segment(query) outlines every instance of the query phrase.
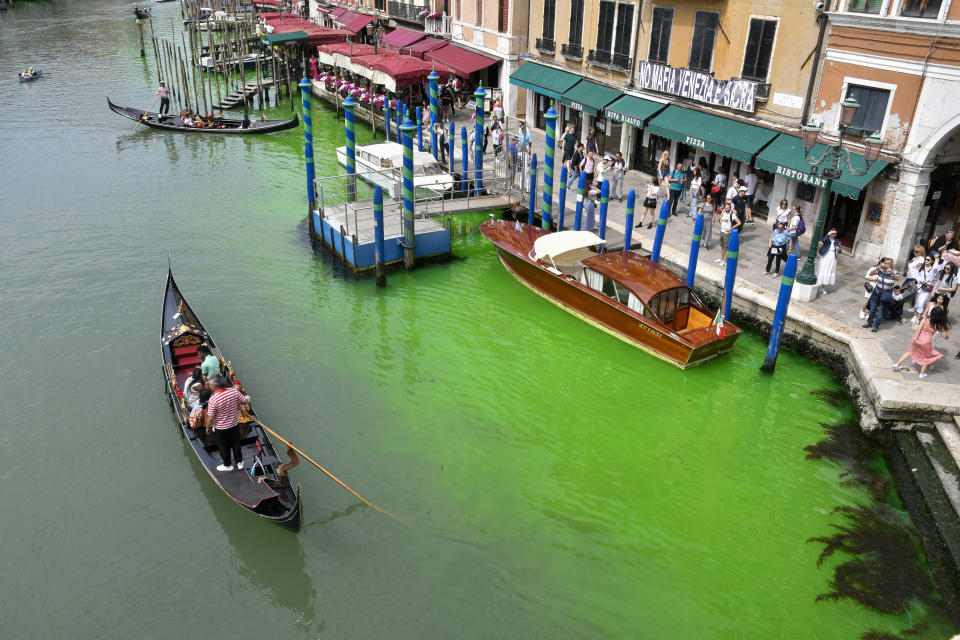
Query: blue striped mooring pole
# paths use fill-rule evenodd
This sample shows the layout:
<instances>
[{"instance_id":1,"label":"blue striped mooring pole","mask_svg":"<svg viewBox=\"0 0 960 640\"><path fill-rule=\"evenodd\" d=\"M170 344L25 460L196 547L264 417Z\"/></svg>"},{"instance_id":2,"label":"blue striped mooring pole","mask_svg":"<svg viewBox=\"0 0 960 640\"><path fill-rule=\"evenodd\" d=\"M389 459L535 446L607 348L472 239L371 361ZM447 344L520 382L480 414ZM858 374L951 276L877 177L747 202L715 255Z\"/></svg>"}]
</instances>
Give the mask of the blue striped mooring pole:
<instances>
[{"instance_id":1,"label":"blue striped mooring pole","mask_svg":"<svg viewBox=\"0 0 960 640\"><path fill-rule=\"evenodd\" d=\"M461 143L462 169L461 190L465 195L467 192L469 165L468 138L465 126L461 126Z\"/></svg>"},{"instance_id":2,"label":"blue striped mooring pole","mask_svg":"<svg viewBox=\"0 0 960 640\"><path fill-rule=\"evenodd\" d=\"M535 219L536 196L537 190L537 156L534 152L531 157L530 169L529 190L528 224L533 226Z\"/></svg>"},{"instance_id":3,"label":"blue striped mooring pole","mask_svg":"<svg viewBox=\"0 0 960 640\"><path fill-rule=\"evenodd\" d=\"M660 254L665 234L665 231L669 215L669 200L664 200L660 210L651 258L652 262L659 262Z\"/></svg>"},{"instance_id":4,"label":"blue striped mooring pole","mask_svg":"<svg viewBox=\"0 0 960 640\"><path fill-rule=\"evenodd\" d=\"M455 173L455 162L454 158L455 146L455 141L456 137L455 132L455 123L451 120L449 124L449 135L448 139L449 153L449 172L451 176Z\"/></svg>"},{"instance_id":5,"label":"blue striped mooring pole","mask_svg":"<svg viewBox=\"0 0 960 640\"><path fill-rule=\"evenodd\" d=\"M765 373L773 373L779 352L793 286L796 274L798 258L797 254L791 254L786 263L783 274L768 347L765 359L761 369Z\"/></svg>"},{"instance_id":6,"label":"blue striped mooring pole","mask_svg":"<svg viewBox=\"0 0 960 640\"><path fill-rule=\"evenodd\" d=\"M577 198L575 210L575 216L574 229L578 231L581 229L586 183L586 173L581 171L579 175L578 181Z\"/></svg>"},{"instance_id":7,"label":"blue striped mooring pole","mask_svg":"<svg viewBox=\"0 0 960 640\"><path fill-rule=\"evenodd\" d=\"M609 181L605 179L601 184L600 197L599 218L598 222L599 226L599 236L601 239L605 239L605 231L610 188ZM600 251L603 252L603 245L600 245Z\"/></svg>"},{"instance_id":8,"label":"blue striped mooring pole","mask_svg":"<svg viewBox=\"0 0 960 640\"><path fill-rule=\"evenodd\" d=\"M412 136L416 128L407 118L401 126L403 150L403 165L402 170L403 190L403 212L404 262L405 268L409 270L413 268L415 260L414 253L415 242L414 223L414 189L413 166L413 147Z\"/></svg>"},{"instance_id":9,"label":"blue striped mooring pole","mask_svg":"<svg viewBox=\"0 0 960 640\"><path fill-rule=\"evenodd\" d=\"M626 212L624 246L623 252L626 252L630 250L634 217L635 201L635 191L631 190L628 194Z\"/></svg>"},{"instance_id":10,"label":"blue striped mooring pole","mask_svg":"<svg viewBox=\"0 0 960 640\"><path fill-rule=\"evenodd\" d=\"M384 258L383 200L383 190L381 186L375 186L373 199L374 205L375 256L376 276L376 283L378 287L382 287L386 285L386 280Z\"/></svg>"},{"instance_id":11,"label":"blue striped mooring pole","mask_svg":"<svg viewBox=\"0 0 960 640\"><path fill-rule=\"evenodd\" d=\"M558 191L557 222L557 227L558 231L564 230L564 221L566 197L566 186L568 175L568 170L566 165L563 165L560 174L560 183Z\"/></svg>"},{"instance_id":12,"label":"blue striped mooring pole","mask_svg":"<svg viewBox=\"0 0 960 640\"><path fill-rule=\"evenodd\" d=\"M422 119L421 107L416 107L415 113L416 117L417 125L417 150L421 152L423 151L423 142Z\"/></svg>"},{"instance_id":13,"label":"blue striped mooring pole","mask_svg":"<svg viewBox=\"0 0 960 640\"><path fill-rule=\"evenodd\" d=\"M739 230L733 230L730 234L727 256L724 296L724 309L723 316L724 320L729 320L736 275L739 251Z\"/></svg>"},{"instance_id":14,"label":"blue striped mooring pole","mask_svg":"<svg viewBox=\"0 0 960 640\"><path fill-rule=\"evenodd\" d=\"M355 116L354 111L356 102L352 96L348 96L343 103L345 118L346 154L347 186L347 198L348 202L356 202L356 179L355 175L356 171L355 148Z\"/></svg>"},{"instance_id":15,"label":"blue striped mooring pole","mask_svg":"<svg viewBox=\"0 0 960 640\"><path fill-rule=\"evenodd\" d=\"M484 108L486 92L484 91L481 81L474 95L476 104L475 118L476 122L475 129L475 158L474 162L475 176L474 192L476 196L480 196L482 188L483 152L484 128Z\"/></svg>"},{"instance_id":16,"label":"blue striped mooring pole","mask_svg":"<svg viewBox=\"0 0 960 640\"><path fill-rule=\"evenodd\" d=\"M438 147L438 139L436 126L439 121L438 106L438 83L439 77L435 70L435 65L428 77L431 131L430 138L431 143L430 148L435 159L439 161L441 156Z\"/></svg>"},{"instance_id":17,"label":"blue striped mooring pole","mask_svg":"<svg viewBox=\"0 0 960 640\"><path fill-rule=\"evenodd\" d=\"M401 135L402 115L403 110L399 98L396 102L396 142L402 144L402 133Z\"/></svg>"},{"instance_id":18,"label":"blue striped mooring pole","mask_svg":"<svg viewBox=\"0 0 960 640\"><path fill-rule=\"evenodd\" d=\"M693 288L696 271L704 221L702 212L697 214L691 244L690 258L688 263L687 282L688 287Z\"/></svg>"},{"instance_id":19,"label":"blue striped mooring pole","mask_svg":"<svg viewBox=\"0 0 960 640\"><path fill-rule=\"evenodd\" d=\"M310 96L310 82L304 77L298 85L301 90L303 123L304 123L304 152L306 168L308 207L312 227L312 212L316 207L316 199L314 187L315 175L314 156L312 138L312 120Z\"/></svg>"},{"instance_id":20,"label":"blue striped mooring pole","mask_svg":"<svg viewBox=\"0 0 960 640\"><path fill-rule=\"evenodd\" d=\"M388 142L391 140L391 121L390 102L389 98L384 98L385 132L385 137Z\"/></svg>"},{"instance_id":21,"label":"blue striped mooring pole","mask_svg":"<svg viewBox=\"0 0 960 640\"><path fill-rule=\"evenodd\" d=\"M554 109L552 103L544 115L546 122L544 169L544 183L542 209L542 227L549 230L552 225L552 214L554 171L554 158L556 143L556 122L559 116Z\"/></svg>"}]
</instances>

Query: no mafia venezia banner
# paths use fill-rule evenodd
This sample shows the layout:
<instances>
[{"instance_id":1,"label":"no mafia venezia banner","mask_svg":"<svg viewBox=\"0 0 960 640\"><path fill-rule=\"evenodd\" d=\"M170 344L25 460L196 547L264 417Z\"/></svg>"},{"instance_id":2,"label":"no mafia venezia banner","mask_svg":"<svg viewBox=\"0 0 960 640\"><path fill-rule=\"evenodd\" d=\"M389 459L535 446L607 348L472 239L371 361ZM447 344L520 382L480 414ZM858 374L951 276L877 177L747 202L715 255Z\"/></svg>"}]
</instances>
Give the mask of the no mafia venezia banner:
<instances>
[{"instance_id":1,"label":"no mafia venezia banner","mask_svg":"<svg viewBox=\"0 0 960 640\"><path fill-rule=\"evenodd\" d=\"M715 79L709 75L683 68L675 68L647 62L640 62L638 83L641 88L682 97L700 102L752 113L755 109L757 82L735 79L723 81Z\"/></svg>"}]
</instances>

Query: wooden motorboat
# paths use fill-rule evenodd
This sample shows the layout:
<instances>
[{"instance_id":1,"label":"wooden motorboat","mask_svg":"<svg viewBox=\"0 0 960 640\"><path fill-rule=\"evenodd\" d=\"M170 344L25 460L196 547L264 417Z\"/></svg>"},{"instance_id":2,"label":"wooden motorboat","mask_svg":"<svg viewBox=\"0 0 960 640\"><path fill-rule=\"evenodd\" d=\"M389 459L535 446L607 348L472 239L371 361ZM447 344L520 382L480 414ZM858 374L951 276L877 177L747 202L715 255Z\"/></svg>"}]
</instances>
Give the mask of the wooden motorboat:
<instances>
[{"instance_id":1,"label":"wooden motorboat","mask_svg":"<svg viewBox=\"0 0 960 640\"><path fill-rule=\"evenodd\" d=\"M146 126L156 129L192 133L213 134L244 135L263 134L288 129L298 126L299 120L295 113L289 120L273 120L259 121L251 119L247 127L243 127L243 121L238 119L218 118L203 118L203 126L187 125L176 115L167 115L162 117L157 113L119 106L112 103L108 97L108 107L116 113L135 121L141 121Z\"/></svg>"},{"instance_id":2,"label":"wooden motorboat","mask_svg":"<svg viewBox=\"0 0 960 640\"><path fill-rule=\"evenodd\" d=\"M402 196L403 145L395 142L375 142L356 145L355 150L356 170L359 177L371 184L383 187L386 195L399 200ZM430 153L413 150L414 189L419 192L416 197L421 197L422 190L429 190L427 197L435 197L449 191L454 186L454 179L440 163ZM337 159L340 165L346 167L346 145L336 148Z\"/></svg>"},{"instance_id":3,"label":"wooden motorboat","mask_svg":"<svg viewBox=\"0 0 960 640\"><path fill-rule=\"evenodd\" d=\"M239 58L233 57L225 61L221 60L216 60L211 56L202 56L196 64L202 71L209 72L222 72L224 65L228 70L238 70L241 66L246 69L255 68L258 61L264 66L272 59L262 54L254 53L250 53Z\"/></svg>"},{"instance_id":4,"label":"wooden motorboat","mask_svg":"<svg viewBox=\"0 0 960 640\"><path fill-rule=\"evenodd\" d=\"M496 246L500 260L511 274L527 287L553 303L608 333L680 368L691 367L726 353L731 349L741 331L704 305L682 279L665 267L633 252L596 253L593 248L605 242L589 231L563 231L552 233L535 226L501 220L490 220L480 225L480 232Z\"/></svg>"},{"instance_id":5,"label":"wooden motorboat","mask_svg":"<svg viewBox=\"0 0 960 640\"><path fill-rule=\"evenodd\" d=\"M18 78L20 83L29 82L36 80L42 77L42 70L33 70L31 71L25 71L18 74Z\"/></svg>"},{"instance_id":6,"label":"wooden motorboat","mask_svg":"<svg viewBox=\"0 0 960 640\"><path fill-rule=\"evenodd\" d=\"M301 502L300 487L293 488L269 437L252 408L247 416L241 416L241 449L245 468L228 471L217 471L222 460L212 437L205 434L204 429L192 430L189 425L189 408L185 406L182 390L186 379L201 361L196 349L202 344L208 346L212 354L220 359L222 372L237 384L236 376L229 361L225 360L213 340L183 297L174 280L172 272L168 271L163 307L161 346L166 389L181 430L196 456L212 480L236 503L260 517L297 532L301 523Z\"/></svg>"}]
</instances>

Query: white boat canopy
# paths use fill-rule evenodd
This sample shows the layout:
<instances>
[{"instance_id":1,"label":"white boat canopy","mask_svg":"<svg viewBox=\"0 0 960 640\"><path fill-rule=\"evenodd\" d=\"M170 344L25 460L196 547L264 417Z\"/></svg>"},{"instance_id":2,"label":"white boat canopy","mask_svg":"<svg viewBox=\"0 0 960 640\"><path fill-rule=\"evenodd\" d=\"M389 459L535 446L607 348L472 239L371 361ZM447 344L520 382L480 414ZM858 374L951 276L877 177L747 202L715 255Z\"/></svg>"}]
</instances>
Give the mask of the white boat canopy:
<instances>
[{"instance_id":1,"label":"white boat canopy","mask_svg":"<svg viewBox=\"0 0 960 640\"><path fill-rule=\"evenodd\" d=\"M541 260L548 257L556 266L572 266L581 260L597 254L590 247L605 243L606 241L590 231L562 231L554 233L543 235L534 242L534 259Z\"/></svg>"}]
</instances>

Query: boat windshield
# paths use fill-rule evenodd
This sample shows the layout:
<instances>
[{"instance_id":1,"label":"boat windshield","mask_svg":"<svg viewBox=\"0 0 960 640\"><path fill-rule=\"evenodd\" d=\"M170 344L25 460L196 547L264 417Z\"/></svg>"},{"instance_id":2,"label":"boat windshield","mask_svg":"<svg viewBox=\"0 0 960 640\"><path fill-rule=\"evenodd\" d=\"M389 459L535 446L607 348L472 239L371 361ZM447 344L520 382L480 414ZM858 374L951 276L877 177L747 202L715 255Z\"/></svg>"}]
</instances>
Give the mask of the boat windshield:
<instances>
[{"instance_id":1,"label":"boat windshield","mask_svg":"<svg viewBox=\"0 0 960 640\"><path fill-rule=\"evenodd\" d=\"M579 278L581 283L601 293L636 312L652 320L660 321L656 314L656 310L646 305L631 291L621 283L590 268L584 268Z\"/></svg>"},{"instance_id":2,"label":"boat windshield","mask_svg":"<svg viewBox=\"0 0 960 640\"><path fill-rule=\"evenodd\" d=\"M446 173L445 169L438 163L434 162L421 165L415 167L415 175L442 175Z\"/></svg>"}]
</instances>

